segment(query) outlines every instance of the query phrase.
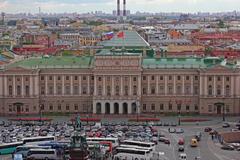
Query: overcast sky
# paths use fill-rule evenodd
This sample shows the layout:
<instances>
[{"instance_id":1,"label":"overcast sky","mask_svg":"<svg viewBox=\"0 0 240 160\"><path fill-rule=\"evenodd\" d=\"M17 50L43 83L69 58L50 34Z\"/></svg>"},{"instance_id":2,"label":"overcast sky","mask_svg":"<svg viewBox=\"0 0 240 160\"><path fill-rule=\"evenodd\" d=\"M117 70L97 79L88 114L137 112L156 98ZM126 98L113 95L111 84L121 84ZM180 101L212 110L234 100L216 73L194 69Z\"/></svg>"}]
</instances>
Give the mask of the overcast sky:
<instances>
[{"instance_id":1,"label":"overcast sky","mask_svg":"<svg viewBox=\"0 0 240 160\"><path fill-rule=\"evenodd\" d=\"M34 13L38 12L38 7L41 7L41 11L51 13L76 12L80 13L93 11L100 10L110 13L116 8L116 0L0 0L0 12L4 11L5 12L10 13L29 12ZM240 12L240 0L127 0L127 9L131 10L131 12L141 11L152 12L198 12L200 11L205 12L214 12L231 11L235 10Z\"/></svg>"}]
</instances>

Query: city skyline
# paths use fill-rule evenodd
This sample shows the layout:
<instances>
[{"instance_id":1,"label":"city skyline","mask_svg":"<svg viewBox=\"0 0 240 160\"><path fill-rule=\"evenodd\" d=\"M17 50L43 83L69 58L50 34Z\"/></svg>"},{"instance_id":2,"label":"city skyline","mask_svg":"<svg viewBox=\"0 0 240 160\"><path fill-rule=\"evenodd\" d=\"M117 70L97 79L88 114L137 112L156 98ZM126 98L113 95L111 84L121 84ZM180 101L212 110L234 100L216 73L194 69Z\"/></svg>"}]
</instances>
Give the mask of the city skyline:
<instances>
[{"instance_id":1,"label":"city skyline","mask_svg":"<svg viewBox=\"0 0 240 160\"><path fill-rule=\"evenodd\" d=\"M41 8L41 12L48 13L61 13L66 12L73 13L71 12L83 13L100 10L109 13L116 9L116 0L78 0L80 1L74 0L53 0L49 1L45 0L38 0L34 1L26 0L0 0L0 11L8 13L21 13L25 12L30 13L39 13L39 7ZM216 0L212 1L202 0L184 0L186 1L178 0L127 0L127 9L133 12L141 11L142 12L150 12L154 13L163 12L182 12L186 13L209 12L222 12L235 11L233 10L239 11L237 4L238 0Z\"/></svg>"}]
</instances>

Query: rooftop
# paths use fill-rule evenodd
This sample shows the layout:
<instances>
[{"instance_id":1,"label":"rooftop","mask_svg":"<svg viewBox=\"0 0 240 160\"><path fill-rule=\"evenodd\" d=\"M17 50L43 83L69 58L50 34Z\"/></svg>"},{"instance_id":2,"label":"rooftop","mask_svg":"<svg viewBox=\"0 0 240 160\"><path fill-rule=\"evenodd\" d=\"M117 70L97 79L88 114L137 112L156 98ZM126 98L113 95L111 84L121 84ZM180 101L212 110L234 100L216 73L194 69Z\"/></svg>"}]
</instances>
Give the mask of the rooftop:
<instances>
[{"instance_id":1,"label":"rooftop","mask_svg":"<svg viewBox=\"0 0 240 160\"><path fill-rule=\"evenodd\" d=\"M47 57L45 56L46 57L41 57L25 59L9 65L8 67L16 67L31 68L35 69L54 68L58 69L77 68L90 68L92 63L93 57L89 56L83 56L79 57L75 56L58 56L54 57L54 56Z\"/></svg>"},{"instance_id":2,"label":"rooftop","mask_svg":"<svg viewBox=\"0 0 240 160\"><path fill-rule=\"evenodd\" d=\"M124 38L119 38L118 39L117 34L110 40L103 41L98 44L105 47L103 48L119 47L134 48L144 48L144 47L148 48L149 46L149 44L135 31L123 31L124 33Z\"/></svg>"}]
</instances>

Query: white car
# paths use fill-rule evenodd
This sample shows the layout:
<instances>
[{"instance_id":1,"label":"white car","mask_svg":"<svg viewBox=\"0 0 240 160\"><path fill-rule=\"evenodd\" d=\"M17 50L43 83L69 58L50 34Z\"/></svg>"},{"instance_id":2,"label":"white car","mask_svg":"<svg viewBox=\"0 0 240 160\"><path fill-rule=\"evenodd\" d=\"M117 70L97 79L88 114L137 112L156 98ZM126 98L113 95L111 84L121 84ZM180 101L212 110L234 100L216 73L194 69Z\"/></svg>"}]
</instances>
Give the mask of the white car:
<instances>
[{"instance_id":1,"label":"white car","mask_svg":"<svg viewBox=\"0 0 240 160\"><path fill-rule=\"evenodd\" d=\"M179 160L187 160L187 156L186 153L181 153L179 156Z\"/></svg>"}]
</instances>

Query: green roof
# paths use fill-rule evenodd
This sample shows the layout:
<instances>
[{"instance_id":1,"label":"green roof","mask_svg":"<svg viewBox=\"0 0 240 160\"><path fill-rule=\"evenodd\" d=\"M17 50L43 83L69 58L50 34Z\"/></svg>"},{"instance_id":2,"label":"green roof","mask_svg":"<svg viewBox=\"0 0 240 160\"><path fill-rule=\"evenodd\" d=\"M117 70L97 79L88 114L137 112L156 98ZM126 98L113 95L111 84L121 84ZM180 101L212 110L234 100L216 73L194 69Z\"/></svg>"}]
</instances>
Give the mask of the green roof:
<instances>
[{"instance_id":1,"label":"green roof","mask_svg":"<svg viewBox=\"0 0 240 160\"><path fill-rule=\"evenodd\" d=\"M9 65L8 67L14 67L33 68L38 68L42 69L47 68L54 68L58 69L71 68L89 68L93 65L92 64L93 57L89 56L83 56L79 57L75 56L52 56L50 57L45 57L31 58L19 61L15 63Z\"/></svg>"},{"instance_id":2,"label":"green roof","mask_svg":"<svg viewBox=\"0 0 240 160\"><path fill-rule=\"evenodd\" d=\"M181 68L185 69L189 68L189 69L193 68L197 69L198 68L209 68L218 65L224 66L229 68L233 68L234 66L235 65L230 65L226 63L225 63L224 59L219 58L207 57L205 58L144 58L142 64L143 68L169 68L169 69L173 68L177 68L181 69Z\"/></svg>"},{"instance_id":3,"label":"green roof","mask_svg":"<svg viewBox=\"0 0 240 160\"><path fill-rule=\"evenodd\" d=\"M123 47L123 46L127 48L148 48L149 46L149 44L135 31L123 31L124 33L124 38L119 38L118 39L117 34L110 40L103 41L98 44L102 46L105 48L118 47Z\"/></svg>"},{"instance_id":4,"label":"green roof","mask_svg":"<svg viewBox=\"0 0 240 160\"><path fill-rule=\"evenodd\" d=\"M116 56L124 56L122 55L127 56L138 56L142 54L141 52L133 52L125 50L120 49L118 50L116 49L113 51L109 49L103 49L98 53L97 52L96 56L109 56L107 55Z\"/></svg>"}]
</instances>

